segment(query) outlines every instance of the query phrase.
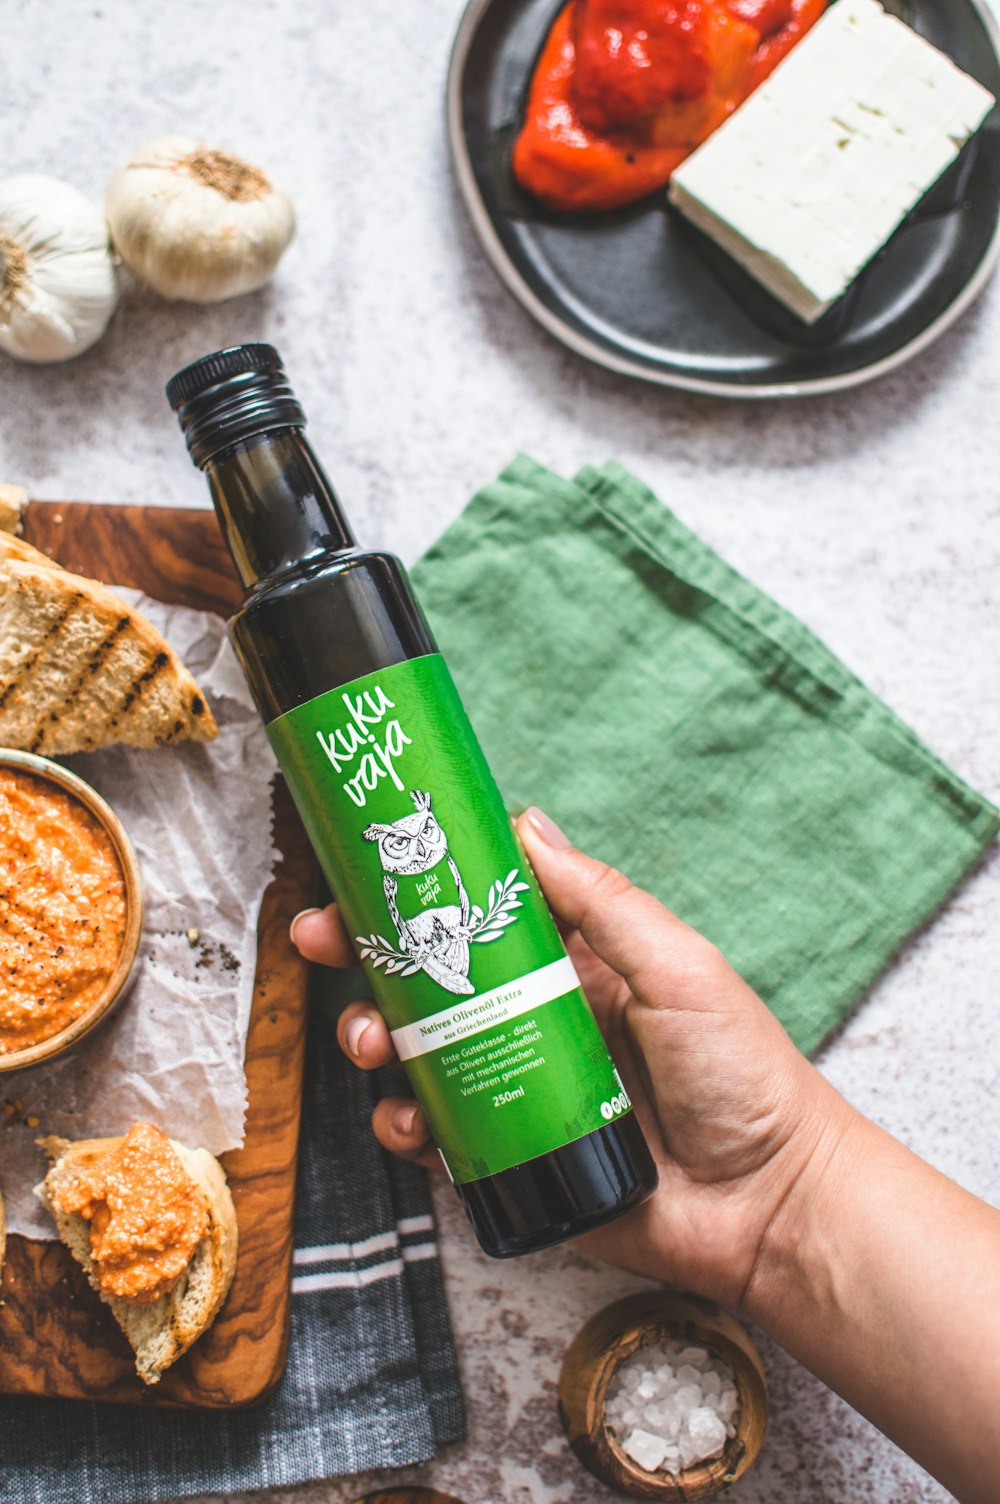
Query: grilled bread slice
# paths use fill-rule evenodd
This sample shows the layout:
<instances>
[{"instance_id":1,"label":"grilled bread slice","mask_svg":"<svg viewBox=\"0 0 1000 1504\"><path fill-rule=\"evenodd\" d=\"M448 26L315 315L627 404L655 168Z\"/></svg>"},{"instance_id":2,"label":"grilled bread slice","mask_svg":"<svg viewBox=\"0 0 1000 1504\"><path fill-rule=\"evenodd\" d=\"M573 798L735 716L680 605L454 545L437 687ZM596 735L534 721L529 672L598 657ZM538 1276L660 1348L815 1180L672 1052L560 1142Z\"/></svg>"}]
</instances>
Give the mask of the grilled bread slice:
<instances>
[{"instance_id":1,"label":"grilled bread slice","mask_svg":"<svg viewBox=\"0 0 1000 1504\"><path fill-rule=\"evenodd\" d=\"M0 535L0 745L51 755L85 751L114 742L146 748L185 740L207 741L217 734L216 722L196 682L160 634L146 620L101 583L68 572L19 539Z\"/></svg>"},{"instance_id":2,"label":"grilled bread slice","mask_svg":"<svg viewBox=\"0 0 1000 1504\"><path fill-rule=\"evenodd\" d=\"M20 528L23 510L27 502L27 492L22 486L5 483L0 483L0 530L13 533Z\"/></svg>"},{"instance_id":3,"label":"grilled bread slice","mask_svg":"<svg viewBox=\"0 0 1000 1504\"><path fill-rule=\"evenodd\" d=\"M12 532L0 530L0 561L17 559L53 569L62 569L62 566L18 535Z\"/></svg>"},{"instance_id":4,"label":"grilled bread slice","mask_svg":"<svg viewBox=\"0 0 1000 1504\"><path fill-rule=\"evenodd\" d=\"M164 1372L209 1328L225 1301L235 1274L238 1238L236 1216L229 1188L220 1163L205 1149L192 1149L171 1139L170 1144L201 1193L209 1211L209 1230L195 1249L188 1266L171 1289L153 1302L143 1304L107 1295L96 1279L90 1248L90 1223L78 1214L58 1210L53 1199L81 1171L120 1145L121 1138L68 1141L55 1136L38 1141L54 1163L36 1193L55 1219L59 1236L86 1273L93 1288L108 1306L133 1349L138 1375L148 1386L157 1383Z\"/></svg>"}]
</instances>

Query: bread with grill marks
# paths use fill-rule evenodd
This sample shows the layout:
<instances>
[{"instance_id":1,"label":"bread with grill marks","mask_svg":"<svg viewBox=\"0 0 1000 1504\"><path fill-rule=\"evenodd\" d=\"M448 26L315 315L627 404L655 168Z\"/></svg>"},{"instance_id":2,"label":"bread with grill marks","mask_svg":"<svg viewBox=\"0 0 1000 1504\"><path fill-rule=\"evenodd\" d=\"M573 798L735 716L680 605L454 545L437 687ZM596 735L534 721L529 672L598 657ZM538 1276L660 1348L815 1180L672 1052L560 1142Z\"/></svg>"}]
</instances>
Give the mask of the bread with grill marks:
<instances>
[{"instance_id":1,"label":"bread with grill marks","mask_svg":"<svg viewBox=\"0 0 1000 1504\"><path fill-rule=\"evenodd\" d=\"M197 683L158 631L107 587L94 580L68 572L18 538L0 534L0 745L52 756L79 752L116 742L146 748L187 740L208 741L217 734L216 722Z\"/></svg>"},{"instance_id":2,"label":"bread with grill marks","mask_svg":"<svg viewBox=\"0 0 1000 1504\"><path fill-rule=\"evenodd\" d=\"M62 568L55 561L26 541L23 537L7 531L0 531L0 562L5 562L10 559L17 559L42 565L51 568Z\"/></svg>"}]
</instances>

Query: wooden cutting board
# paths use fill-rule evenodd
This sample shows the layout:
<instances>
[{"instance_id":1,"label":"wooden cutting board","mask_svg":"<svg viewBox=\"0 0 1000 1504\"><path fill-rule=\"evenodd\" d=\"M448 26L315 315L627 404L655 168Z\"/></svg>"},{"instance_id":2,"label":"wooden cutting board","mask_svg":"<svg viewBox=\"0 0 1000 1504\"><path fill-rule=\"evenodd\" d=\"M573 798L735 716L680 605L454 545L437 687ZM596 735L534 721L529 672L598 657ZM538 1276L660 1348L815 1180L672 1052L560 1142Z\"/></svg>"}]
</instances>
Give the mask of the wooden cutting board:
<instances>
[{"instance_id":1,"label":"wooden cutting board","mask_svg":"<svg viewBox=\"0 0 1000 1504\"><path fill-rule=\"evenodd\" d=\"M257 964L246 1054L249 1101L244 1148L223 1156L239 1223L239 1256L233 1288L213 1326L155 1387L148 1388L136 1377L128 1344L64 1247L59 1242L10 1237L0 1292L0 1392L170 1406L227 1407L258 1403L275 1387L285 1367L289 1326L293 1204L306 1024L307 968L288 939L289 918L316 899L318 876L314 857L283 781L276 781L274 841L283 856L264 898L259 924ZM23 526L26 539L71 570L142 591L159 600L229 614L240 601L240 588L212 511L73 503L30 503ZM18 1074L0 1077L0 1102L17 1098ZM0 1115L0 1164L4 1129Z\"/></svg>"}]
</instances>

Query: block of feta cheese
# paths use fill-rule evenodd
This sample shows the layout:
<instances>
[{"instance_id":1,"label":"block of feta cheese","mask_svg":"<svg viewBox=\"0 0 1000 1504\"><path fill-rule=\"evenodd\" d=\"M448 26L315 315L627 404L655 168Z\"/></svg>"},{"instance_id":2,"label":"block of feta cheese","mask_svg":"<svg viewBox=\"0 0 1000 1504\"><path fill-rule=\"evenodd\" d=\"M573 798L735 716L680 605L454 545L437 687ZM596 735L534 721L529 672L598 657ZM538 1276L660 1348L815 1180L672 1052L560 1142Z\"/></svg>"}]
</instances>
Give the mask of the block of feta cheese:
<instances>
[{"instance_id":1,"label":"block of feta cheese","mask_svg":"<svg viewBox=\"0 0 1000 1504\"><path fill-rule=\"evenodd\" d=\"M812 323L826 312L950 164L993 107L993 95L874 0L836 0L756 92L675 171L669 189L670 200L804 321Z\"/></svg>"}]
</instances>

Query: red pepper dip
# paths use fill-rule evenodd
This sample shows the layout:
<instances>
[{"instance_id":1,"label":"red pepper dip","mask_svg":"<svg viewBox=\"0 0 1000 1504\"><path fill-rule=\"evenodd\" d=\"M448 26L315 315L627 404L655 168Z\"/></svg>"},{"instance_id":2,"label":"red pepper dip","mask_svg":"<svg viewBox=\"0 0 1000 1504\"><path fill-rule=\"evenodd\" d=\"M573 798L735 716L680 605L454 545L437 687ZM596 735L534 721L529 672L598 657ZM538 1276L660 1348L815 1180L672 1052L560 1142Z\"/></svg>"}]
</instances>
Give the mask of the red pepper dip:
<instances>
[{"instance_id":1,"label":"red pepper dip","mask_svg":"<svg viewBox=\"0 0 1000 1504\"><path fill-rule=\"evenodd\" d=\"M103 826L79 800L43 779L19 770L0 769L0 1054L20 1051L50 1038L84 1015L100 996L114 972L123 945L126 919L125 879L111 839Z\"/></svg>"},{"instance_id":2,"label":"red pepper dip","mask_svg":"<svg viewBox=\"0 0 1000 1504\"><path fill-rule=\"evenodd\" d=\"M570 0L556 19L539 58L531 85L525 121L514 147L513 170L518 182L550 209L589 212L618 208L663 187L676 167L730 115L767 76L824 11L827 0Z\"/></svg>"},{"instance_id":3,"label":"red pepper dip","mask_svg":"<svg viewBox=\"0 0 1000 1504\"><path fill-rule=\"evenodd\" d=\"M76 1170L75 1176L54 1195L55 1205L64 1213L80 1215L89 1222L94 1276L105 1294L144 1305L167 1293L187 1267L197 1246L209 1231L209 1214L203 1195L166 1136L153 1125L140 1121L113 1147Z\"/></svg>"}]
</instances>

